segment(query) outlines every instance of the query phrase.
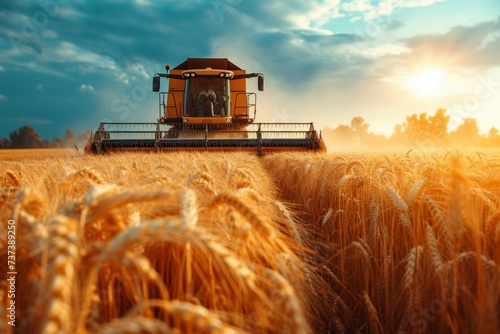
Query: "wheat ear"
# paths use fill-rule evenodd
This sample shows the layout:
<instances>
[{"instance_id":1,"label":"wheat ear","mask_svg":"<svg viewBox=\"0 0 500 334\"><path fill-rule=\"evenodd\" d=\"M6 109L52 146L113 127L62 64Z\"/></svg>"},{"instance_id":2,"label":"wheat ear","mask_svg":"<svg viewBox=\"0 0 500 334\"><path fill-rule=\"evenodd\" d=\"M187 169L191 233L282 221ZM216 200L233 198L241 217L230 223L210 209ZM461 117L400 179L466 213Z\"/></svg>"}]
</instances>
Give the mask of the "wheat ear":
<instances>
[{"instance_id":1,"label":"wheat ear","mask_svg":"<svg viewBox=\"0 0 500 334\"><path fill-rule=\"evenodd\" d=\"M76 270L80 261L79 244L77 232L77 221L63 216L57 216L48 224L48 234L50 235L48 247L48 252L47 275L45 283L44 295L39 304L40 310L44 310L44 314L40 326L41 332L46 333L55 333L70 332L75 319L76 301L75 293L79 289L75 284L75 280L77 276Z\"/></svg>"},{"instance_id":2,"label":"wheat ear","mask_svg":"<svg viewBox=\"0 0 500 334\"><path fill-rule=\"evenodd\" d=\"M280 274L276 271L268 269L266 271L272 280L277 286L276 291L279 291L279 293L284 300L285 309L284 311L288 313L294 324L293 328L287 328L285 332L300 334L304 334L311 333L311 328L310 328L305 316L299 299L290 283Z\"/></svg>"},{"instance_id":3,"label":"wheat ear","mask_svg":"<svg viewBox=\"0 0 500 334\"><path fill-rule=\"evenodd\" d=\"M262 220L255 210L245 203L244 199L234 195L227 193L223 193L216 196L212 201L209 207L214 208L221 205L229 205L236 209L239 213L243 216L261 233L266 236L271 237L275 237L275 231L269 224Z\"/></svg>"},{"instance_id":4,"label":"wheat ear","mask_svg":"<svg viewBox=\"0 0 500 334\"><path fill-rule=\"evenodd\" d=\"M187 323L195 325L198 330L202 332L231 334L244 333L246 332L240 329L237 330L221 321L216 314L203 306L177 300L166 300L150 299L142 304L138 305L128 312L128 315L134 314L140 312L143 307L151 308L152 307L162 308L174 319L178 317Z\"/></svg>"},{"instance_id":5,"label":"wheat ear","mask_svg":"<svg viewBox=\"0 0 500 334\"><path fill-rule=\"evenodd\" d=\"M370 332L373 333L380 333L382 329L382 326L379 319L378 314L378 313L369 296L366 292L367 291L363 291L363 300L365 307L370 323Z\"/></svg>"},{"instance_id":6,"label":"wheat ear","mask_svg":"<svg viewBox=\"0 0 500 334\"><path fill-rule=\"evenodd\" d=\"M2 182L2 187L6 187L10 186L16 188L18 188L20 185L20 178L14 172L10 170L6 170L3 175Z\"/></svg>"},{"instance_id":7,"label":"wheat ear","mask_svg":"<svg viewBox=\"0 0 500 334\"><path fill-rule=\"evenodd\" d=\"M141 316L136 316L134 317L128 317L116 319L111 322L102 325L97 332L97 334L169 334L174 332L162 321Z\"/></svg>"}]
</instances>

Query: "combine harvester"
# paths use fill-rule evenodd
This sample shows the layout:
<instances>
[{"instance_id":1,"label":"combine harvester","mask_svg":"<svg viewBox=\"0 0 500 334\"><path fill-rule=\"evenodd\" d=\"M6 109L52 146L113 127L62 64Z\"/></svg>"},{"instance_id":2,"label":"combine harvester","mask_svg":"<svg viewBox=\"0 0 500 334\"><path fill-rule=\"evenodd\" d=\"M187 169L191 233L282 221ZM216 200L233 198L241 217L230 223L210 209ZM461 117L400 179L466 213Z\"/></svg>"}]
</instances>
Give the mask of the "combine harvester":
<instances>
[{"instance_id":1,"label":"combine harvester","mask_svg":"<svg viewBox=\"0 0 500 334\"><path fill-rule=\"evenodd\" d=\"M259 91L264 91L264 75L260 73L247 73L227 59L213 58L189 58L169 72L169 65L165 65L166 73L156 73L153 78L153 91L159 93L159 117L155 123L101 123L98 129L90 138L85 148L86 153L100 154L123 150L142 150L158 152L166 152L174 150L256 150L259 156L268 151L303 150L326 152L326 147L320 135L316 132L312 123L255 123L257 94L246 91L246 79L257 77ZM160 91L160 78L170 79L167 91Z\"/></svg>"}]
</instances>

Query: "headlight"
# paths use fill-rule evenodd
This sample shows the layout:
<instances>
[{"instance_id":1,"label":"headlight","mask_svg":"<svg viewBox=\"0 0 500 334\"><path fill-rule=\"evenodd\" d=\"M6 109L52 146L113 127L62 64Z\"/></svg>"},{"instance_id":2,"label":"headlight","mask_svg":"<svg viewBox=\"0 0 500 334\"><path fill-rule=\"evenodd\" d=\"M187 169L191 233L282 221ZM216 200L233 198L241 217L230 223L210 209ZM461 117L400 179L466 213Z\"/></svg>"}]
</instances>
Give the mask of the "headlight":
<instances>
[{"instance_id":1,"label":"headlight","mask_svg":"<svg viewBox=\"0 0 500 334\"><path fill-rule=\"evenodd\" d=\"M188 119L184 118L183 119L183 123L188 123Z\"/></svg>"},{"instance_id":2,"label":"headlight","mask_svg":"<svg viewBox=\"0 0 500 334\"><path fill-rule=\"evenodd\" d=\"M220 73L219 75L221 78L224 77L225 74L224 73Z\"/></svg>"},{"instance_id":3,"label":"headlight","mask_svg":"<svg viewBox=\"0 0 500 334\"><path fill-rule=\"evenodd\" d=\"M192 73L190 74L192 78L193 77L195 76L195 73Z\"/></svg>"},{"instance_id":4,"label":"headlight","mask_svg":"<svg viewBox=\"0 0 500 334\"><path fill-rule=\"evenodd\" d=\"M231 118L227 118L226 121L226 123L231 123Z\"/></svg>"}]
</instances>

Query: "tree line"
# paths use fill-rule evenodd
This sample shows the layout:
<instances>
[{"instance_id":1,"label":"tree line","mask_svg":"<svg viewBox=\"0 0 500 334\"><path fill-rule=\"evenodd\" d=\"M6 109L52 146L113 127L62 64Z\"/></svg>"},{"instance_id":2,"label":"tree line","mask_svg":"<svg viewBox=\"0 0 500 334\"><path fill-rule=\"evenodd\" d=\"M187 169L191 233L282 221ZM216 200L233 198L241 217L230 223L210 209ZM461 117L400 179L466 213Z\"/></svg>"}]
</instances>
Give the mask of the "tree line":
<instances>
[{"instance_id":1,"label":"tree line","mask_svg":"<svg viewBox=\"0 0 500 334\"><path fill-rule=\"evenodd\" d=\"M384 147L389 148L408 147L412 148L417 147L426 147L430 148L437 147L500 147L500 137L499 130L493 126L486 135L481 135L476 119L472 118L464 118L461 124L454 131L449 131L450 116L446 115L446 109L438 109L432 116L425 113L409 115L404 122L396 125L394 131L390 137L385 136L369 132L369 126L362 117L354 117L349 125L340 125L335 128L331 128L327 127L322 130L322 136L328 146L333 148L338 147L351 149L356 147L357 149Z\"/></svg>"},{"instance_id":2,"label":"tree line","mask_svg":"<svg viewBox=\"0 0 500 334\"><path fill-rule=\"evenodd\" d=\"M394 131L390 137L374 133L369 131L369 126L362 117L354 117L349 125L341 124L335 128L325 127L322 131L322 136L328 147L353 149L354 148L365 149L381 147L391 148L404 147L451 147L455 146L466 147L500 147L500 134L498 128L492 127L486 135L481 135L476 120L472 118L465 118L462 123L455 130L449 131L450 116L446 115L446 109L438 109L432 116L425 113L409 115L405 121L395 126ZM42 140L33 127L29 126L24 126L10 133L9 138L0 139L0 148L63 148L86 143L90 135L90 131L85 131L77 136L70 129L66 130L64 138L56 138L52 141Z\"/></svg>"},{"instance_id":3,"label":"tree line","mask_svg":"<svg viewBox=\"0 0 500 334\"><path fill-rule=\"evenodd\" d=\"M60 138L56 137L53 141L43 140L32 126L23 126L18 129L10 133L9 137L0 139L0 149L38 148L60 148L71 147L87 141L90 135L90 131L85 131L77 136L69 129L65 131L65 138Z\"/></svg>"}]
</instances>

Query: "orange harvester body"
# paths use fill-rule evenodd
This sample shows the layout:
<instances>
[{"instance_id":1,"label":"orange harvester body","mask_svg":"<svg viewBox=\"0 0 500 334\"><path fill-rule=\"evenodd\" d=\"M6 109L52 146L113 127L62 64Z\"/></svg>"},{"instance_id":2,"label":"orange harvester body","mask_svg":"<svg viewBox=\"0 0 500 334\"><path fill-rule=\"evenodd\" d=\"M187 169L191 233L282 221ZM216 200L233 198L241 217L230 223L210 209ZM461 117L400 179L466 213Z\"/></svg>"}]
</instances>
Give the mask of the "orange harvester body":
<instances>
[{"instance_id":1,"label":"orange harvester body","mask_svg":"<svg viewBox=\"0 0 500 334\"><path fill-rule=\"evenodd\" d=\"M160 152L175 150L255 150L259 155L271 151L305 150L326 152L325 144L314 128L312 123L255 123L257 94L246 90L246 79L257 78L259 91L264 91L264 75L260 73L248 73L225 58L189 58L169 72L170 66L166 65L166 73L156 73L153 77L153 91L159 94L159 114L156 122L146 123L101 123L98 129L91 137L85 149L87 153L98 154L122 150L140 150ZM160 90L162 78L168 80L168 90L164 91Z\"/></svg>"}]
</instances>

